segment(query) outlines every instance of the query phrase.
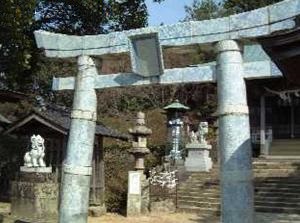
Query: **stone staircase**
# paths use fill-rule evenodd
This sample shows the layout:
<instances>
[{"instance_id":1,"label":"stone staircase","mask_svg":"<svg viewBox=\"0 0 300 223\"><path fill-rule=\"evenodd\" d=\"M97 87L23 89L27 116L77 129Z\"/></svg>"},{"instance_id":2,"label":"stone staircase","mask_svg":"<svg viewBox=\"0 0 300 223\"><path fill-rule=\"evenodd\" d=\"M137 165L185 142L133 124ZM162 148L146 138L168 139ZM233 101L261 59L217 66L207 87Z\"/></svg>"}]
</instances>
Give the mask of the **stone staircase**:
<instances>
[{"instance_id":1,"label":"stone staircase","mask_svg":"<svg viewBox=\"0 0 300 223\"><path fill-rule=\"evenodd\" d=\"M186 181L179 185L177 192L177 203L178 211L196 213L194 212L212 215L218 215L220 211L220 192L218 176L218 167L214 166L213 170L209 173L203 172L199 172L189 173L189 177Z\"/></svg>"},{"instance_id":2,"label":"stone staircase","mask_svg":"<svg viewBox=\"0 0 300 223\"><path fill-rule=\"evenodd\" d=\"M258 159L253 161L255 194L255 208L256 212L271 213L295 214L300 216L300 160L260 160ZM187 212L198 213L205 216L218 216L220 213L220 189L218 177L218 166L214 166L213 170L208 173L203 172L199 173L193 172L189 173L187 180L181 183L178 188L177 202L178 212ZM300 218L299 219L295 222L300 222Z\"/></svg>"},{"instance_id":3,"label":"stone staircase","mask_svg":"<svg viewBox=\"0 0 300 223\"><path fill-rule=\"evenodd\" d=\"M300 158L300 139L274 139L271 144L269 155L272 156L299 156Z\"/></svg>"}]
</instances>

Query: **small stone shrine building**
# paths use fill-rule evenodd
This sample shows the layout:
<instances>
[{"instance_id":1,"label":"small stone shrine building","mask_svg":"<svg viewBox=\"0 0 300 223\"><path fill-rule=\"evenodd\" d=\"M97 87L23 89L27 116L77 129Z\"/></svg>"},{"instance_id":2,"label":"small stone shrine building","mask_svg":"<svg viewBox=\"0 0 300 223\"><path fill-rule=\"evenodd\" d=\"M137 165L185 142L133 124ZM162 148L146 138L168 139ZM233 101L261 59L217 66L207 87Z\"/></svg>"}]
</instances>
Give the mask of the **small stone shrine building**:
<instances>
[{"instance_id":1,"label":"small stone shrine building","mask_svg":"<svg viewBox=\"0 0 300 223\"><path fill-rule=\"evenodd\" d=\"M46 108L40 109L33 109L29 114L13 123L2 133L7 134L20 138L28 139L28 146L30 143L30 137L34 134L40 134L45 140L45 148L46 153L45 158L46 166L52 166L52 170L55 174L58 182L60 182L61 176L61 169L63 161L66 155L66 149L69 130L71 120L70 117L70 111L62 107L55 105L51 105ZM90 197L90 206L104 206L104 172L103 149L103 139L106 137L123 140L128 140L128 136L120 133L107 127L100 123L97 123L95 135L96 133L93 157L91 182ZM24 149L24 155L26 151L26 145L20 145L20 149ZM23 159L22 155L21 159Z\"/></svg>"}]
</instances>

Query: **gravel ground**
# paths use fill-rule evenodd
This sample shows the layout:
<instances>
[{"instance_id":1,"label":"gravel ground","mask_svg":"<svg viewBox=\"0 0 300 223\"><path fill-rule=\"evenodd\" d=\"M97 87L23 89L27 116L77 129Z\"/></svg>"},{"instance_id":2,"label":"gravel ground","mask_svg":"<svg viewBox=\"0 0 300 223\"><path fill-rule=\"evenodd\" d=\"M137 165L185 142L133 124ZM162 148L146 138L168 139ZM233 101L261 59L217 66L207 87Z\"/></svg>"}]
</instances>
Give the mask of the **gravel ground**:
<instances>
[{"instance_id":1,"label":"gravel ground","mask_svg":"<svg viewBox=\"0 0 300 223\"><path fill-rule=\"evenodd\" d=\"M116 215L108 215L103 217L97 218L90 218L88 223L154 223L211 223L218 223L220 222L219 218L202 218L196 215L190 214L177 213L177 214L160 214L154 215L144 216L137 218L127 218ZM300 215L284 214L262 213L256 213L255 219L255 223L300 223Z\"/></svg>"},{"instance_id":2,"label":"gravel ground","mask_svg":"<svg viewBox=\"0 0 300 223\"><path fill-rule=\"evenodd\" d=\"M152 214L144 216L134 217L125 217L120 215L114 214L108 214L102 217L90 217L87 223L218 223L221 221L217 218L211 218L200 217L195 214L177 213L173 214L155 213L157 214ZM262 213L256 213L255 223L300 223L300 215L290 214L284 214ZM10 203L0 203L0 215L9 216L10 208ZM5 218L3 223L11 221L5 221ZM1 221L1 216L0 217L0 223Z\"/></svg>"}]
</instances>

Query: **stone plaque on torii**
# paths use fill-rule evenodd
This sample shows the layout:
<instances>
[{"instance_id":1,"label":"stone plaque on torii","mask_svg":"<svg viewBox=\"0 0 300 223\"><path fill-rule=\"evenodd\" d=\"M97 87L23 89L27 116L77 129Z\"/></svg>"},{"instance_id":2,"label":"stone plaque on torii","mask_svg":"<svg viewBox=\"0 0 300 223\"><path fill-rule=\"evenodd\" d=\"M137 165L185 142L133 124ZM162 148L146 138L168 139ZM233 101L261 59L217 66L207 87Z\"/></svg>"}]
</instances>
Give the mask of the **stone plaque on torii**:
<instances>
[{"instance_id":1,"label":"stone plaque on torii","mask_svg":"<svg viewBox=\"0 0 300 223\"><path fill-rule=\"evenodd\" d=\"M253 79L279 77L283 75L267 56L257 61L243 61L242 47L244 40L254 40L258 37L265 37L281 31L293 30L296 26L295 18L300 14L300 0L287 0L270 6L252 11L214 20L185 22L172 25L146 28L93 36L72 36L39 31L35 32L36 41L39 48L43 48L47 57L67 58L78 57L78 73L76 77L54 78L53 83L53 90L75 90L71 125L66 158L63 169L62 191L60 207L60 223L67 222L81 223L87 221L87 215L92 154L95 128L97 102L95 90L100 89L136 85L159 84L198 83L217 82L218 86L219 142L220 147L221 169L222 203L221 208L222 222L231 223L252 223L254 214L253 205L253 195L249 117L246 96L245 79ZM161 52L162 47L191 45L213 43L217 53L216 62L192 67L169 69L164 69ZM97 56L130 52L133 72L108 75L99 75L92 57ZM260 46L254 46L248 51L255 52L253 56L265 54Z\"/></svg>"}]
</instances>

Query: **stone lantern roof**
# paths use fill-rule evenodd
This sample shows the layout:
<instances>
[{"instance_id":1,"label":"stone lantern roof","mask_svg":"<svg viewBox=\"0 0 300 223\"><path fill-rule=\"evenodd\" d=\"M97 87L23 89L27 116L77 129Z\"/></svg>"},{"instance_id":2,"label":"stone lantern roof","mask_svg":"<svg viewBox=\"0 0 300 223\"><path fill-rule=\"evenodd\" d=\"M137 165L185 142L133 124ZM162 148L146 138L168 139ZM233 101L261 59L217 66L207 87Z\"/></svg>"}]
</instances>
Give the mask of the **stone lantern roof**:
<instances>
[{"instance_id":1,"label":"stone lantern roof","mask_svg":"<svg viewBox=\"0 0 300 223\"><path fill-rule=\"evenodd\" d=\"M184 105L179 102L180 101L176 99L174 102L164 107L163 109L168 111L172 110L181 111L185 111L190 109L189 107Z\"/></svg>"},{"instance_id":2,"label":"stone lantern roof","mask_svg":"<svg viewBox=\"0 0 300 223\"><path fill-rule=\"evenodd\" d=\"M145 114L141 112L138 112L137 114L136 125L128 130L131 135L136 136L147 136L152 134L152 130L145 126Z\"/></svg>"}]
</instances>

